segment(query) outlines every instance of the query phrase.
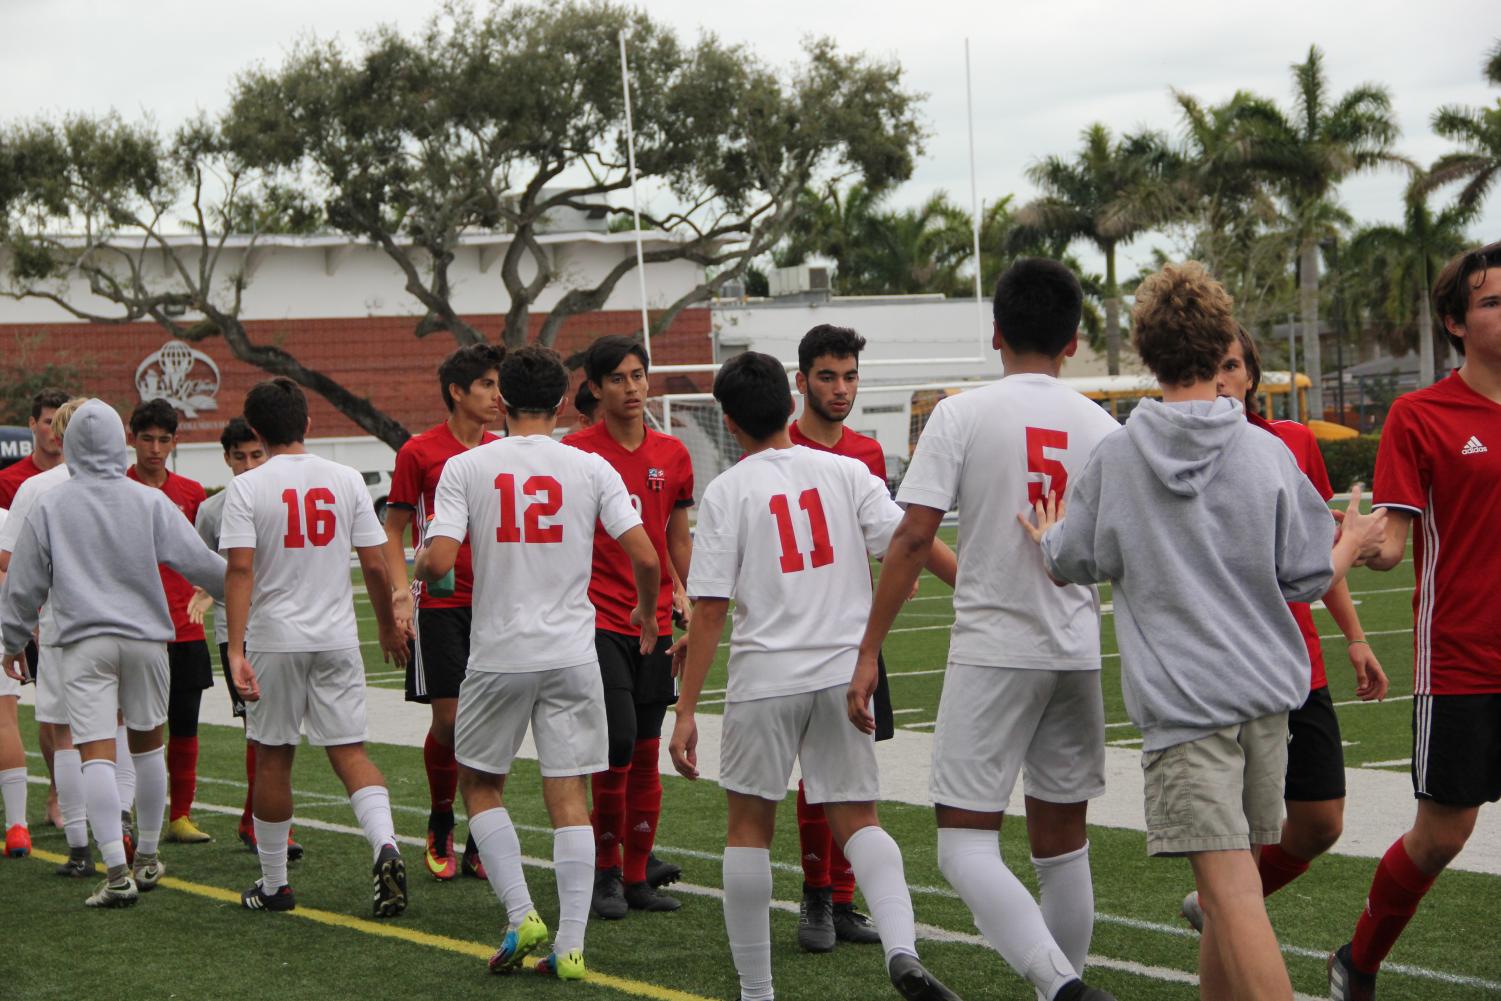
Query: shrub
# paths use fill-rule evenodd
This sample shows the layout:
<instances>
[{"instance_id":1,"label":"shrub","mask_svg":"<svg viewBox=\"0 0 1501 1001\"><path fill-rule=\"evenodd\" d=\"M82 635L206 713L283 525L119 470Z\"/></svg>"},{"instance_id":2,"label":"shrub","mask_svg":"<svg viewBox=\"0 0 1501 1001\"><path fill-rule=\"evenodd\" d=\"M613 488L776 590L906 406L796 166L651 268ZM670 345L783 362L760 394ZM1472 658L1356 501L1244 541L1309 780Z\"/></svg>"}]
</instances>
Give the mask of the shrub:
<instances>
[{"instance_id":1,"label":"shrub","mask_svg":"<svg viewBox=\"0 0 1501 1001\"><path fill-rule=\"evenodd\" d=\"M1331 484L1337 492L1346 492L1356 481L1365 484L1367 496L1374 477L1376 457L1380 439L1379 435L1363 435L1358 437L1329 441L1320 440L1319 444L1328 472Z\"/></svg>"}]
</instances>

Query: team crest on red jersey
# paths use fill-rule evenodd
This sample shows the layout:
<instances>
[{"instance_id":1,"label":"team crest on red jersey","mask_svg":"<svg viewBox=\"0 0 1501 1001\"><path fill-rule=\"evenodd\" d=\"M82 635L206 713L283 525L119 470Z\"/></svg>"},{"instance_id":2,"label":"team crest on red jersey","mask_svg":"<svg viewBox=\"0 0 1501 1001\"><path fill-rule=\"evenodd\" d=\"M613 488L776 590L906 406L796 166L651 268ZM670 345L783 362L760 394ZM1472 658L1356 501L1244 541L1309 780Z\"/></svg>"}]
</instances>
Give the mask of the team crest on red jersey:
<instances>
[{"instance_id":1,"label":"team crest on red jersey","mask_svg":"<svg viewBox=\"0 0 1501 1001\"><path fill-rule=\"evenodd\" d=\"M666 474L665 470L657 467L649 467L647 471L647 479L648 489L654 492L661 492L665 489L666 479Z\"/></svg>"}]
</instances>

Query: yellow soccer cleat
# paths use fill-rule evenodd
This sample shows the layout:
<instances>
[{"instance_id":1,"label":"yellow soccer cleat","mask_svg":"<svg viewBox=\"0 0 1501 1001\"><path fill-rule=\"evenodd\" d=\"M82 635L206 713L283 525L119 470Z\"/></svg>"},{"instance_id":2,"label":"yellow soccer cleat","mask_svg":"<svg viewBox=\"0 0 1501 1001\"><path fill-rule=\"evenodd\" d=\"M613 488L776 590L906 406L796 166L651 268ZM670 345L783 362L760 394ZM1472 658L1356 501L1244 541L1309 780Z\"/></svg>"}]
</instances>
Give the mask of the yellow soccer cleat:
<instances>
[{"instance_id":1,"label":"yellow soccer cleat","mask_svg":"<svg viewBox=\"0 0 1501 1001\"><path fill-rule=\"evenodd\" d=\"M555 952L538 961L535 968L537 973L547 976L554 976L561 980L582 980L587 976L582 949L574 949L560 955Z\"/></svg>"},{"instance_id":2,"label":"yellow soccer cleat","mask_svg":"<svg viewBox=\"0 0 1501 1001\"><path fill-rule=\"evenodd\" d=\"M521 966L526 956L547 941L548 929L538 913L533 909L519 924L508 931L501 946L488 962L490 972L498 974L512 972Z\"/></svg>"},{"instance_id":3,"label":"yellow soccer cleat","mask_svg":"<svg viewBox=\"0 0 1501 1001\"><path fill-rule=\"evenodd\" d=\"M176 843L188 844L212 842L212 837L194 825L189 817L183 816L170 822L165 840Z\"/></svg>"}]
</instances>

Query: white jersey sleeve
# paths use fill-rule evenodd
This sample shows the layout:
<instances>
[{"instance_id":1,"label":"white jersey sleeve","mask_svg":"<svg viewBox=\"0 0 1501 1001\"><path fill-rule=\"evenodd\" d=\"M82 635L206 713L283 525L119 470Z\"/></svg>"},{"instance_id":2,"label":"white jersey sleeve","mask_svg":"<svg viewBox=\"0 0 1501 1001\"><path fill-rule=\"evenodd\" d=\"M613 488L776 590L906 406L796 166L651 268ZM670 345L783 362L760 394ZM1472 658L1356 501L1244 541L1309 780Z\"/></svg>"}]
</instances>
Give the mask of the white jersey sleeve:
<instances>
[{"instance_id":1,"label":"white jersey sleeve","mask_svg":"<svg viewBox=\"0 0 1501 1001\"><path fill-rule=\"evenodd\" d=\"M929 416L898 490L897 501L902 505L914 504L946 512L952 510L957 501L965 454L964 443L956 434L952 418L952 408L944 405L950 400L942 400Z\"/></svg>"},{"instance_id":2,"label":"white jersey sleeve","mask_svg":"<svg viewBox=\"0 0 1501 1001\"><path fill-rule=\"evenodd\" d=\"M685 587L692 598L731 598L734 594L735 583L738 577L740 544L737 534L738 525L732 518L722 497L730 488L730 482L721 477L709 483L698 506L698 519L694 533L689 577Z\"/></svg>"},{"instance_id":3,"label":"white jersey sleeve","mask_svg":"<svg viewBox=\"0 0 1501 1001\"><path fill-rule=\"evenodd\" d=\"M869 473L868 468L856 460L850 460L859 465L858 469L851 468L849 474L852 479L858 519L865 538L866 549L870 555L879 558L884 555L903 516L901 508L892 500L886 483Z\"/></svg>"},{"instance_id":4,"label":"white jersey sleeve","mask_svg":"<svg viewBox=\"0 0 1501 1001\"><path fill-rule=\"evenodd\" d=\"M631 500L629 493L618 471L603 458L592 453L585 453L592 459L600 508L597 520L611 538L618 538L632 528L642 524L642 520Z\"/></svg>"}]
</instances>

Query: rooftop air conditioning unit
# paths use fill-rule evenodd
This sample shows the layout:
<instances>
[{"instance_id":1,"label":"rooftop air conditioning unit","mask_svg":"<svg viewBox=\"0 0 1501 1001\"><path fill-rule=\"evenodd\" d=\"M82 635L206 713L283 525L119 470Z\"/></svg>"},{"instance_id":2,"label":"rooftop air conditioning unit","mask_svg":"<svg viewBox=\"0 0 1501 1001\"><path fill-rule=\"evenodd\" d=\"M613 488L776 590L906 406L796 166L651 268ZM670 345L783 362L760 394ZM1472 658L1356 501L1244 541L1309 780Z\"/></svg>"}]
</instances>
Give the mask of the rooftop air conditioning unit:
<instances>
[{"instance_id":1,"label":"rooftop air conditioning unit","mask_svg":"<svg viewBox=\"0 0 1501 1001\"><path fill-rule=\"evenodd\" d=\"M769 290L771 297L791 296L812 293L828 294L831 287L831 270L828 266L803 264L795 266L772 269L768 276Z\"/></svg>"}]
</instances>

